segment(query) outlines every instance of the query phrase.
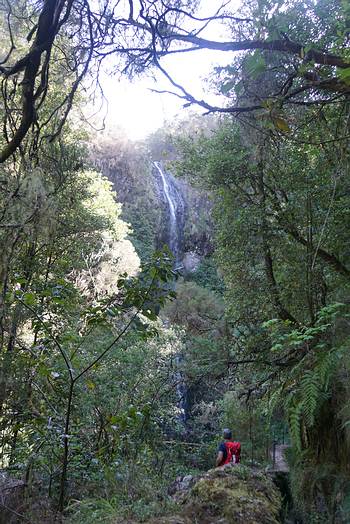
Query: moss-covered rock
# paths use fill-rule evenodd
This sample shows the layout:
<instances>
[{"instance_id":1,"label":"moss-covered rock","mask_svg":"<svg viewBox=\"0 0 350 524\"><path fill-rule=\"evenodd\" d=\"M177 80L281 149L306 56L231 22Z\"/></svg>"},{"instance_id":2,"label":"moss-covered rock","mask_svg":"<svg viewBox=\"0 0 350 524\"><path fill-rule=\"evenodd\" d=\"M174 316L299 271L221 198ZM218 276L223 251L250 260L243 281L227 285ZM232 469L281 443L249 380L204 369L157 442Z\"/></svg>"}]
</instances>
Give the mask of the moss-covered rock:
<instances>
[{"instance_id":1,"label":"moss-covered rock","mask_svg":"<svg viewBox=\"0 0 350 524\"><path fill-rule=\"evenodd\" d=\"M281 505L281 498L279 492L271 480L265 473L242 466L225 466L227 467L214 469L197 478L195 483L188 493L184 494L182 507L178 514L151 520L153 524L191 524L195 523L206 524L278 524Z\"/></svg>"}]
</instances>

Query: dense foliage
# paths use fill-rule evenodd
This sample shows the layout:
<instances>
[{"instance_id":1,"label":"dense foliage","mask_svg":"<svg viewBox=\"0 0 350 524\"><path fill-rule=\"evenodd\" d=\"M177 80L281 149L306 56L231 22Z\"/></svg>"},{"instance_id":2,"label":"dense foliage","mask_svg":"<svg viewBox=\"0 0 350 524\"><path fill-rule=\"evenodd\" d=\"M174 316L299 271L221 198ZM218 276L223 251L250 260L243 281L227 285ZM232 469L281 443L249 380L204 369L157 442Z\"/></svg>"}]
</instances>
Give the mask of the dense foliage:
<instances>
[{"instance_id":1,"label":"dense foliage","mask_svg":"<svg viewBox=\"0 0 350 524\"><path fill-rule=\"evenodd\" d=\"M221 428L228 425L242 444L242 462L258 469L271 462L272 443L289 442L290 477L296 518L305 523L347 523L350 517L349 434L350 421L349 358L349 130L349 2L334 0L248 1L234 11L225 2L213 16L196 16L197 1L161 0L90 2L86 0L48 0L0 2L2 40L0 51L2 137L0 141L0 460L5 487L1 492L4 520L95 522L151 521L164 514L174 514L174 504L166 489L176 476L206 470L213 465ZM142 143L134 144L119 135L90 136L79 116L82 105L87 103L88 83L98 87L102 64L134 75L154 67L166 76L179 98L222 116L171 123ZM230 53L227 66L216 68L208 82L224 99L220 108L197 99L166 72L160 60L165 56L208 48ZM154 160L177 169L183 200L182 261L166 247L170 207L157 185ZM12 510L3 498L7 481L15 478L25 483L26 495ZM223 24L229 40L216 42L206 38L206 28L217 21ZM197 502L205 496L200 481L191 493ZM206 513L200 505L201 518L210 518L213 504ZM194 267L186 269L186 254ZM249 478L244 467L237 474ZM178 267L185 269L179 279Z\"/></svg>"},{"instance_id":2,"label":"dense foliage","mask_svg":"<svg viewBox=\"0 0 350 524\"><path fill-rule=\"evenodd\" d=\"M349 227L348 198L349 146L348 99L330 104L292 106L277 115L271 105L261 117L249 116L239 122L224 118L211 136L179 138L183 159L178 166L180 171L201 177L204 184L215 192L216 259L226 283L227 317L236 330L231 358L245 383L246 394L260 399L272 417L282 408L289 423L294 452L293 461L296 497L305 516L321 510L315 501L319 496L328 509L326 519L344 518L335 500L346 502L349 493L347 420L348 402L346 378L348 367L347 349L349 341L347 296L349 288ZM265 55L264 64L255 73L253 83L259 82L262 93L269 88L268 81L274 73L270 74L267 65L273 66ZM250 86L249 78L243 90L246 94ZM244 69L249 58L243 58Z\"/></svg>"}]
</instances>

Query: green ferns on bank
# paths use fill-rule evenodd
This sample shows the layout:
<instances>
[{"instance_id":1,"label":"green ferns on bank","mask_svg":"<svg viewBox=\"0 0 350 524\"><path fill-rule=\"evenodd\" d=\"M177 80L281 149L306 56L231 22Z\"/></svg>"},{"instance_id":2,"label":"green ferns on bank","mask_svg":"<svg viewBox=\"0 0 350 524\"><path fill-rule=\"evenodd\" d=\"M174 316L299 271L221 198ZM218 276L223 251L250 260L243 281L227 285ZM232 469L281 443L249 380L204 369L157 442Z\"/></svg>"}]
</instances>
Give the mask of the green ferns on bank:
<instances>
[{"instance_id":1,"label":"green ferns on bank","mask_svg":"<svg viewBox=\"0 0 350 524\"><path fill-rule=\"evenodd\" d=\"M338 344L334 334L334 329L337 319L341 314L343 319L347 316L344 312L345 304L335 303L320 309L317 320L314 326L287 331L281 334L279 328L285 331L286 323L274 320L265 323L264 326L272 328L274 343L271 348L271 352L285 352L290 355L291 361L298 355L299 359L298 364L289 369L276 389L270 400L270 406L272 411L277 404L282 404L288 417L293 444L299 452L308 447L308 432L317 423L321 406L328 400L333 383L332 380L338 371L345 348L345 343Z\"/></svg>"},{"instance_id":2,"label":"green ferns on bank","mask_svg":"<svg viewBox=\"0 0 350 524\"><path fill-rule=\"evenodd\" d=\"M270 398L270 410L272 414L282 407L289 423L292 446L289 454L291 469L291 484L299 514L309 522L328 522L338 513L341 522L347 522L348 515L346 507L350 486L347 469L350 456L349 438L346 433L350 423L348 411L349 401L349 390L347 379L349 367L346 351L348 347L347 323L349 316L348 305L340 303L333 303L321 309L313 326L296 329L291 327L287 323L274 320L264 324L272 330L272 353L282 353L289 356L291 365L280 374L278 384ZM320 506L325 508L325 520L317 520L320 516Z\"/></svg>"}]
</instances>

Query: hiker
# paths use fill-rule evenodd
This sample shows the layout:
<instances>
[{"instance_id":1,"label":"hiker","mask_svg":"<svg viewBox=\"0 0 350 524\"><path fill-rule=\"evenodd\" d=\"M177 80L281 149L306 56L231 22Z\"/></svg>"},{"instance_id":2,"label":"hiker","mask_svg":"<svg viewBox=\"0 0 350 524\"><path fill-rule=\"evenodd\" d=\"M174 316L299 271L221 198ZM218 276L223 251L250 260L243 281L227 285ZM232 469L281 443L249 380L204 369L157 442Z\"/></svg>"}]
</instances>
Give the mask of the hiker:
<instances>
[{"instance_id":1,"label":"hiker","mask_svg":"<svg viewBox=\"0 0 350 524\"><path fill-rule=\"evenodd\" d=\"M232 433L230 429L224 429L223 432L224 441L220 443L218 450L218 454L216 460L216 467L220 467L224 465L229 463L236 464L240 462L241 444L232 440Z\"/></svg>"}]
</instances>

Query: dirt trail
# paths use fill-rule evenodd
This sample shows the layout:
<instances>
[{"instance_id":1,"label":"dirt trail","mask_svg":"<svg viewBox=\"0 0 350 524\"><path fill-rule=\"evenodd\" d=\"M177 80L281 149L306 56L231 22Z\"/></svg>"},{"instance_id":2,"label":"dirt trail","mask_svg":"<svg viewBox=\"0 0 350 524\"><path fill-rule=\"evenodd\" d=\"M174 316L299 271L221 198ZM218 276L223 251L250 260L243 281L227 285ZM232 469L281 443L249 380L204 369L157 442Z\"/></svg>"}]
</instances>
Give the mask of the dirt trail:
<instances>
[{"instance_id":1,"label":"dirt trail","mask_svg":"<svg viewBox=\"0 0 350 524\"><path fill-rule=\"evenodd\" d=\"M275 446L275 450L273 467L273 471L285 472L289 472L289 467L284 456L284 452L289 446L285 444L280 444ZM273 459L273 452L271 453L272 457L272 461Z\"/></svg>"}]
</instances>

